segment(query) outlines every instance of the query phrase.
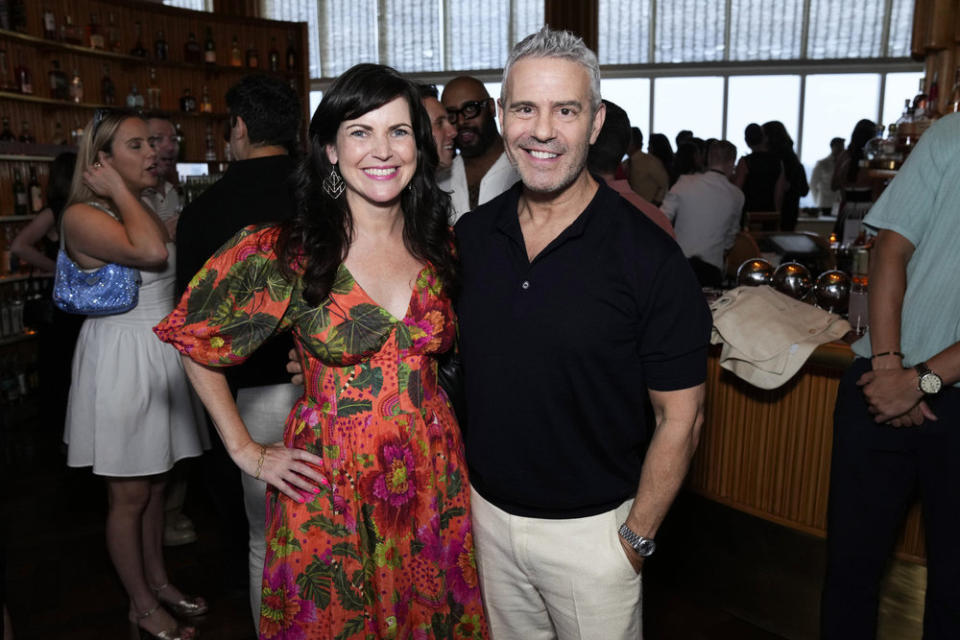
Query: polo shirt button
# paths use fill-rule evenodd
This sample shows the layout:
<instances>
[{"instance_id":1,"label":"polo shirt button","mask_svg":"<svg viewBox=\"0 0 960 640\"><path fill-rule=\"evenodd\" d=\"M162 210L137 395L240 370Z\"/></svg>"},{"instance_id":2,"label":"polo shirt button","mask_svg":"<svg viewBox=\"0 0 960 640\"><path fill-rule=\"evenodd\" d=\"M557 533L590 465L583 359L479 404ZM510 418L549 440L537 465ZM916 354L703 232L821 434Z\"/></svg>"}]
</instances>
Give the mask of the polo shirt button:
<instances>
[{"instance_id":1,"label":"polo shirt button","mask_svg":"<svg viewBox=\"0 0 960 640\"><path fill-rule=\"evenodd\" d=\"M521 286L524 290L529 289L530 285L529 281L526 280L522 282Z\"/></svg>"}]
</instances>

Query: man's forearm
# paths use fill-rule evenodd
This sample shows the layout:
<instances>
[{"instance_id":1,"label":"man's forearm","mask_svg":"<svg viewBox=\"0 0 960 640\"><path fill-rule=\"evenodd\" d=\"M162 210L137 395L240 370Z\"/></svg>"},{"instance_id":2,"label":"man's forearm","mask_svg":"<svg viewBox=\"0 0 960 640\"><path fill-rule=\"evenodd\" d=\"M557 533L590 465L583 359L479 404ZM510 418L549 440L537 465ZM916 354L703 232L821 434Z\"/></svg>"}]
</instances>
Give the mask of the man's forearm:
<instances>
[{"instance_id":1,"label":"man's forearm","mask_svg":"<svg viewBox=\"0 0 960 640\"><path fill-rule=\"evenodd\" d=\"M871 347L874 354L901 351L900 338L900 326L903 301L906 288L906 265L912 253L913 247L905 238L893 232L884 230L879 235L872 254L869 271L869 308ZM874 360L874 366L886 368L900 366L899 358L885 358Z\"/></svg>"}]
</instances>

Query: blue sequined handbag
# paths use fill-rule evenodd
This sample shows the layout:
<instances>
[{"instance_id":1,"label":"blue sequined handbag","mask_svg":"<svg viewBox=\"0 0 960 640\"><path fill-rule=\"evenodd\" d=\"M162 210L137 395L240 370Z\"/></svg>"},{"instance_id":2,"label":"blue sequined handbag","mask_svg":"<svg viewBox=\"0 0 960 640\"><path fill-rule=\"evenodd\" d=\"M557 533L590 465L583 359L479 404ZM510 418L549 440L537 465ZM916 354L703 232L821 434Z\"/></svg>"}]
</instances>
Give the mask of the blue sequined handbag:
<instances>
[{"instance_id":1,"label":"blue sequined handbag","mask_svg":"<svg viewBox=\"0 0 960 640\"><path fill-rule=\"evenodd\" d=\"M140 274L138 269L117 264L109 263L93 271L83 271L64 251L60 249L57 256L53 293L53 301L56 306L67 313L94 316L110 315L124 313L137 306L140 282Z\"/></svg>"}]
</instances>

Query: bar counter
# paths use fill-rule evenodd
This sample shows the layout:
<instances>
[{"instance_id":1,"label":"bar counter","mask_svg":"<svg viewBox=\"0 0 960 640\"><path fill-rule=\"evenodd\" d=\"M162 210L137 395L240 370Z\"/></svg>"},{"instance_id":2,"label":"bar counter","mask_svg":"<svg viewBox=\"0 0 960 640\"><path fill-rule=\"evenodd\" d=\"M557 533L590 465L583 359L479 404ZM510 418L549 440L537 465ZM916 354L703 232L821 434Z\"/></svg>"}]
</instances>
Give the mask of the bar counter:
<instances>
[{"instance_id":1,"label":"bar counter","mask_svg":"<svg viewBox=\"0 0 960 640\"><path fill-rule=\"evenodd\" d=\"M846 342L833 342L818 347L795 377L777 390L763 390L746 383L719 366L720 345L712 346L709 358L705 420L698 449L687 480L687 488L711 500L783 526L825 538L833 425L833 411L839 379L855 356ZM925 564L922 521L918 505L913 505L896 548L898 558Z\"/></svg>"}]
</instances>

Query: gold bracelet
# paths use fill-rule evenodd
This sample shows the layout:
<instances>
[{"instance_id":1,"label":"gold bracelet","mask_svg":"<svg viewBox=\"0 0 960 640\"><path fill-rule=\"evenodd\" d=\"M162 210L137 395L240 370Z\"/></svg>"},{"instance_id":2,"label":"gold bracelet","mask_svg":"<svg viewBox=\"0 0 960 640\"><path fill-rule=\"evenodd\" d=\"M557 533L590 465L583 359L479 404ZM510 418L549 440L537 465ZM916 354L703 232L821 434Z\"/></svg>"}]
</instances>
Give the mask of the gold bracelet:
<instances>
[{"instance_id":1,"label":"gold bracelet","mask_svg":"<svg viewBox=\"0 0 960 640\"><path fill-rule=\"evenodd\" d=\"M255 479L260 479L261 474L264 461L267 449L265 445L260 445L260 449L261 449L256 472L254 476Z\"/></svg>"}]
</instances>

